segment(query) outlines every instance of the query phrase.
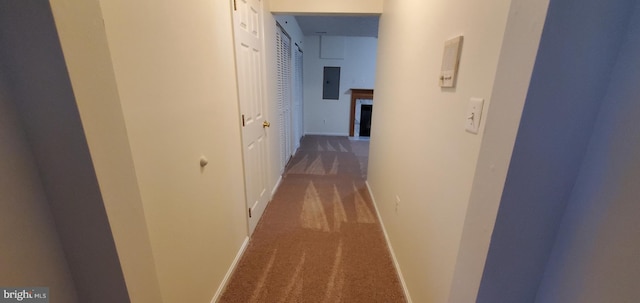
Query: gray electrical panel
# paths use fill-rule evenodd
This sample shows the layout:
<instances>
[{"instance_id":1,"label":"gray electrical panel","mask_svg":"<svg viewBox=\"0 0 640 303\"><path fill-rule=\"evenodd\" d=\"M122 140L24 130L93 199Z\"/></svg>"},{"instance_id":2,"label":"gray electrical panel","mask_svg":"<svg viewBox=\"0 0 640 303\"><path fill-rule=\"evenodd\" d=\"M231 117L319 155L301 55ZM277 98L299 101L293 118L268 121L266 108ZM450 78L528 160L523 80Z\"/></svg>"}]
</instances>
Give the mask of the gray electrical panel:
<instances>
[{"instance_id":1,"label":"gray electrical panel","mask_svg":"<svg viewBox=\"0 0 640 303\"><path fill-rule=\"evenodd\" d=\"M337 100L339 99L340 83L340 67L324 67L323 88L323 99L328 99Z\"/></svg>"}]
</instances>

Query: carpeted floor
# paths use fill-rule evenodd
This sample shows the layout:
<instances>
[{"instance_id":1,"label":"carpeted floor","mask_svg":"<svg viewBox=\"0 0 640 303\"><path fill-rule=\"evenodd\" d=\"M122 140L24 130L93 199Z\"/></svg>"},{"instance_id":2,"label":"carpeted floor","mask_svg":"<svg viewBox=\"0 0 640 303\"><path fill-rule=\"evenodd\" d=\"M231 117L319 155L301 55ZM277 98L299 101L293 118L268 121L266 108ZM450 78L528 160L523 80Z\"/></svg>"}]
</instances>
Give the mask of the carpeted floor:
<instances>
[{"instance_id":1,"label":"carpeted floor","mask_svg":"<svg viewBox=\"0 0 640 303\"><path fill-rule=\"evenodd\" d=\"M288 165L283 181L267 208L252 237L248 246L219 302L322 302L327 303L386 302L406 302L379 223L365 184L368 141L351 141L344 137L305 136L297 153Z\"/></svg>"}]
</instances>

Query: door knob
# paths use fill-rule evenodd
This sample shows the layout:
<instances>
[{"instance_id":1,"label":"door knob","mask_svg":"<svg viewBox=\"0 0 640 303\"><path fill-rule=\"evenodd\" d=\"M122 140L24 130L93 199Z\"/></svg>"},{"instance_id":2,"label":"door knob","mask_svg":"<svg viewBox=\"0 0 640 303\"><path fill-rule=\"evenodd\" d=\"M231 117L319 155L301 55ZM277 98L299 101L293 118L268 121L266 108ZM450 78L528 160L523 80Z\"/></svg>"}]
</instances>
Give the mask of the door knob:
<instances>
[{"instance_id":1,"label":"door knob","mask_svg":"<svg viewBox=\"0 0 640 303\"><path fill-rule=\"evenodd\" d=\"M264 121L263 124L263 128L270 127L270 122L266 121Z\"/></svg>"}]
</instances>

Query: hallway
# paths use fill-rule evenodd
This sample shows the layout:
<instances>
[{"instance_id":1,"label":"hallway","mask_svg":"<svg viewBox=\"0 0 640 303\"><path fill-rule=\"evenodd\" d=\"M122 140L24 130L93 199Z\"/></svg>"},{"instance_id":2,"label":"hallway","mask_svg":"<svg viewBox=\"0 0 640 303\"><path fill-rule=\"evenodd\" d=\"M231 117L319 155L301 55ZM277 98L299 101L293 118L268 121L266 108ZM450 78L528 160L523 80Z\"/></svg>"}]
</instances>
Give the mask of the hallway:
<instances>
[{"instance_id":1,"label":"hallway","mask_svg":"<svg viewBox=\"0 0 640 303\"><path fill-rule=\"evenodd\" d=\"M305 136L298 151L288 165L281 184L267 208L253 235L245 252L228 284L220 302L406 302L375 210L365 184L369 141L352 141L345 137Z\"/></svg>"}]
</instances>

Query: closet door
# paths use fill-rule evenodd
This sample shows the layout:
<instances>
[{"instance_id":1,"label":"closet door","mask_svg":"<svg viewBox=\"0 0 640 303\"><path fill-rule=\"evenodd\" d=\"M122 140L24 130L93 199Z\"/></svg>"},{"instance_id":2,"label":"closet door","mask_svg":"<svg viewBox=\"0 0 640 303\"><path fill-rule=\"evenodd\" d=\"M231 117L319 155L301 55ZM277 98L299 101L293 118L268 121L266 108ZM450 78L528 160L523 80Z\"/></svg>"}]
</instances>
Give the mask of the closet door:
<instances>
[{"instance_id":1,"label":"closet door","mask_svg":"<svg viewBox=\"0 0 640 303\"><path fill-rule=\"evenodd\" d=\"M296 48L294 49L295 57L294 64L295 62L294 82L294 86L293 119L294 123L293 128L293 133L294 137L293 148L294 151L299 147L301 139L303 135L303 66L303 53L301 48L296 44Z\"/></svg>"},{"instance_id":2,"label":"closet door","mask_svg":"<svg viewBox=\"0 0 640 303\"><path fill-rule=\"evenodd\" d=\"M281 26L278 23L278 29L276 33L277 61L278 85L278 107L279 117L278 117L280 129L279 130L280 154L280 167L282 172L288 161L291 157L293 152L292 127L292 117L293 113L292 109L292 66L291 43L291 39Z\"/></svg>"}]
</instances>

